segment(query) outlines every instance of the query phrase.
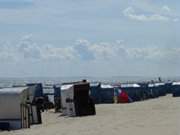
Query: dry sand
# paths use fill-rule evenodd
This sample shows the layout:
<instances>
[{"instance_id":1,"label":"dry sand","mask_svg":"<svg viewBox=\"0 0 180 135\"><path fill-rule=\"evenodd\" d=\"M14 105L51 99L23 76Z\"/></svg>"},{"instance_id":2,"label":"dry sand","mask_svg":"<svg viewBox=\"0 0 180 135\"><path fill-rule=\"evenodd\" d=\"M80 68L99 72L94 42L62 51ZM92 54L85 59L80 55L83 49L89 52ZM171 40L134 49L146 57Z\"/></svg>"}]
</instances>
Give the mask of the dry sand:
<instances>
[{"instance_id":1,"label":"dry sand","mask_svg":"<svg viewBox=\"0 0 180 135\"><path fill-rule=\"evenodd\" d=\"M97 116L93 116L72 118L61 117L59 113L53 113L53 111L45 112L43 114L43 125L34 125L29 129L21 130L6 132L0 132L0 135L180 135L180 98L174 98L170 95L163 97L149 100L141 102L138 102L130 104L112 104L96 105Z\"/></svg>"}]
</instances>

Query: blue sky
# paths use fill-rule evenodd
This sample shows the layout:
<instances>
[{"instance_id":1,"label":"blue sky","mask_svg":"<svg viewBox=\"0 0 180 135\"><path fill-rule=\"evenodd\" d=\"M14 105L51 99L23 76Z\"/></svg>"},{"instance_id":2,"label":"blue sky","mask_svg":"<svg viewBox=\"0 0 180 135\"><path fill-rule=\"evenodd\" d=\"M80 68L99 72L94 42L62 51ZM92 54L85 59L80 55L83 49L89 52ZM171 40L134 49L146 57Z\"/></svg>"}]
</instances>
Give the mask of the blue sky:
<instances>
[{"instance_id":1,"label":"blue sky","mask_svg":"<svg viewBox=\"0 0 180 135\"><path fill-rule=\"evenodd\" d=\"M180 57L180 1L176 0L160 0L162 1L149 0L65 0L0 0L0 63L0 76L7 77L58 76L113 76L118 75L163 76L180 76Z\"/></svg>"}]
</instances>

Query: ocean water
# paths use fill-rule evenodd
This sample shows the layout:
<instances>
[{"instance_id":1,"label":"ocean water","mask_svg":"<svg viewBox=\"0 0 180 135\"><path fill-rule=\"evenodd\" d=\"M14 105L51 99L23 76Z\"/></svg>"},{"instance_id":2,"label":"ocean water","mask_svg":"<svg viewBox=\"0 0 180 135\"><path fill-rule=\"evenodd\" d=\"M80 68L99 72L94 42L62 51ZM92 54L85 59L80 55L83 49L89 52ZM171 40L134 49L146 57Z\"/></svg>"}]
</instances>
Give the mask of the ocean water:
<instances>
[{"instance_id":1,"label":"ocean water","mask_svg":"<svg viewBox=\"0 0 180 135\"><path fill-rule=\"evenodd\" d=\"M83 79L87 79L89 81L93 81L110 82L115 82L119 80L116 78L113 79L109 78L100 78L84 77L68 77L66 78L0 78L0 86L1 88L6 87L12 87L14 85L22 85L28 83L41 83L45 85L62 84L60 83L67 82L71 82L83 80Z\"/></svg>"},{"instance_id":2,"label":"ocean water","mask_svg":"<svg viewBox=\"0 0 180 135\"><path fill-rule=\"evenodd\" d=\"M84 76L80 77L44 77L20 78L0 78L0 88L7 87L12 87L14 85L22 85L28 83L42 83L44 85L53 85L60 84L64 82L72 82L79 81L85 79L89 81L90 82L96 82L113 83L125 83L142 82L147 82L152 80L157 81L158 81L158 77L151 77L133 76L122 76L104 77L93 77ZM161 77L162 81L169 81L167 80L176 81L180 81L180 77Z\"/></svg>"}]
</instances>

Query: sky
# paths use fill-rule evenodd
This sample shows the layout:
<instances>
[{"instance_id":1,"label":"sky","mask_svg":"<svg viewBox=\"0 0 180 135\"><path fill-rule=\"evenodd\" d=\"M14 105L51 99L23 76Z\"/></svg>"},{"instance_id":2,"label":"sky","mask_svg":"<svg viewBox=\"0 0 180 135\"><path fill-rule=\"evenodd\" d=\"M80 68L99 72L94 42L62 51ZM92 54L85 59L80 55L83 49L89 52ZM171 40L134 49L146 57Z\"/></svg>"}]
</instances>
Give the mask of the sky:
<instances>
[{"instance_id":1,"label":"sky","mask_svg":"<svg viewBox=\"0 0 180 135\"><path fill-rule=\"evenodd\" d=\"M151 0L0 0L0 77L41 77L98 76L180 76L180 30L180 0L163 0L159 1Z\"/></svg>"}]
</instances>

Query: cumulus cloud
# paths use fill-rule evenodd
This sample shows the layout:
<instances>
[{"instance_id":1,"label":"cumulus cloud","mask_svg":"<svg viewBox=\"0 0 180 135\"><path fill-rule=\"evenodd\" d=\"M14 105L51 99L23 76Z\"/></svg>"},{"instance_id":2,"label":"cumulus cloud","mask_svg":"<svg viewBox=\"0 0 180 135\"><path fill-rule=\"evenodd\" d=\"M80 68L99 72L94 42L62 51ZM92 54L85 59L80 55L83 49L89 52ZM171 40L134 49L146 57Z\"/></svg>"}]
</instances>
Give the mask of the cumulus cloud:
<instances>
[{"instance_id":1,"label":"cumulus cloud","mask_svg":"<svg viewBox=\"0 0 180 135\"><path fill-rule=\"evenodd\" d=\"M27 37L23 37L17 45L12 45L12 43L0 44L1 49L0 52L0 61L25 61L29 60L38 61L69 61L71 62L75 60L80 61L105 61L110 60L108 61L115 60L120 61L131 60L135 61L148 60L155 62L165 61L167 60L176 62L180 57L180 48L171 48L149 47L139 48L137 47L133 48L128 47L123 41L107 42L101 42L93 43L87 40L83 39L77 40L74 45L65 47L61 47L52 45L40 45L32 41L31 36L25 36Z\"/></svg>"},{"instance_id":2,"label":"cumulus cloud","mask_svg":"<svg viewBox=\"0 0 180 135\"><path fill-rule=\"evenodd\" d=\"M177 18L171 17L171 16L164 13L165 12L169 12L170 14L171 10L168 6L163 6L162 9L162 13L164 14L158 13L146 13L145 15L145 12L141 13L136 12L134 8L133 7L129 7L123 10L123 14L124 16L129 18L130 19L138 21L147 21L145 22L152 21L172 21L176 22L175 21L179 19Z\"/></svg>"},{"instance_id":3,"label":"cumulus cloud","mask_svg":"<svg viewBox=\"0 0 180 135\"><path fill-rule=\"evenodd\" d=\"M61 60L59 61L66 60L70 60L74 59L75 54L74 49L71 48L73 47L57 47L53 45L46 44L44 45L40 45L33 41L31 35L27 35L20 39L21 40L17 43L19 44L7 43L1 43L0 46L1 47L0 54L0 60L12 60L9 58L11 58L15 61L20 61L29 60L38 61L49 60L47 61L54 60Z\"/></svg>"},{"instance_id":4,"label":"cumulus cloud","mask_svg":"<svg viewBox=\"0 0 180 135\"><path fill-rule=\"evenodd\" d=\"M175 22L179 22L179 18L174 18L173 21Z\"/></svg>"},{"instance_id":5,"label":"cumulus cloud","mask_svg":"<svg viewBox=\"0 0 180 135\"><path fill-rule=\"evenodd\" d=\"M172 10L168 7L170 6L165 5L162 7L162 11L165 12L170 13L171 11Z\"/></svg>"},{"instance_id":6,"label":"cumulus cloud","mask_svg":"<svg viewBox=\"0 0 180 135\"><path fill-rule=\"evenodd\" d=\"M113 43L106 42L92 43L90 41L83 39L76 41L76 46L75 44L74 48L78 53L82 57L84 57L84 60L106 60L117 57L118 56L125 56L127 52L126 51L124 48L123 43L124 42L120 40Z\"/></svg>"},{"instance_id":7,"label":"cumulus cloud","mask_svg":"<svg viewBox=\"0 0 180 135\"><path fill-rule=\"evenodd\" d=\"M78 55L82 60L93 60L95 56L94 55L94 54L91 49L91 47L90 49L91 45L89 41L88 40L80 39L81 40L77 40L75 45L74 48Z\"/></svg>"},{"instance_id":8,"label":"cumulus cloud","mask_svg":"<svg viewBox=\"0 0 180 135\"><path fill-rule=\"evenodd\" d=\"M136 47L132 48L128 47L127 46L124 42L120 41L118 41L111 43L107 42L93 43L87 40L81 40L81 43L85 46L81 47L84 49L79 48L79 49L85 51L83 52L78 52L81 53L88 52L89 55L93 56L94 59L85 59L88 60L97 60L95 61L102 60L113 60L113 59L118 61L123 60L135 60L139 61L144 60L149 60L152 62L157 62L169 60L173 62L173 61L176 62L180 57L180 48L166 48L153 46L149 47L139 47L141 48ZM83 47L86 46L85 48Z\"/></svg>"},{"instance_id":9,"label":"cumulus cloud","mask_svg":"<svg viewBox=\"0 0 180 135\"><path fill-rule=\"evenodd\" d=\"M21 52L19 53L22 54L25 59L32 58L36 59L40 59L41 57L41 51L39 47L35 42L31 41L31 36L27 36L23 37L19 44L17 46L17 52Z\"/></svg>"},{"instance_id":10,"label":"cumulus cloud","mask_svg":"<svg viewBox=\"0 0 180 135\"><path fill-rule=\"evenodd\" d=\"M84 56L84 52L91 56L91 59L83 59L86 60L93 60L98 61L107 60L112 61L110 60L124 61L129 60L138 61L145 60L149 60L152 62L159 62L168 60L174 62L178 61L175 59L180 58L180 48L166 48L153 46L149 47L139 47L141 48L136 47L132 48L128 47L127 46L123 41L107 42L91 43L90 41L86 40L82 39L84 40L78 40L78 49L79 49L78 53L83 54L82 56ZM74 50L77 51L77 48L75 44ZM86 58L88 57L83 57Z\"/></svg>"},{"instance_id":11,"label":"cumulus cloud","mask_svg":"<svg viewBox=\"0 0 180 135\"><path fill-rule=\"evenodd\" d=\"M158 14L152 14L148 15L142 14L137 14L134 9L133 7L129 7L124 10L123 11L124 16L125 16L131 19L139 21L168 21L171 19L169 17Z\"/></svg>"},{"instance_id":12,"label":"cumulus cloud","mask_svg":"<svg viewBox=\"0 0 180 135\"><path fill-rule=\"evenodd\" d=\"M60 61L67 60L71 60L75 59L76 53L72 47L64 47L66 48L55 47L52 45L48 45L46 46L40 49L42 49L42 59L47 60L62 60Z\"/></svg>"}]
</instances>

